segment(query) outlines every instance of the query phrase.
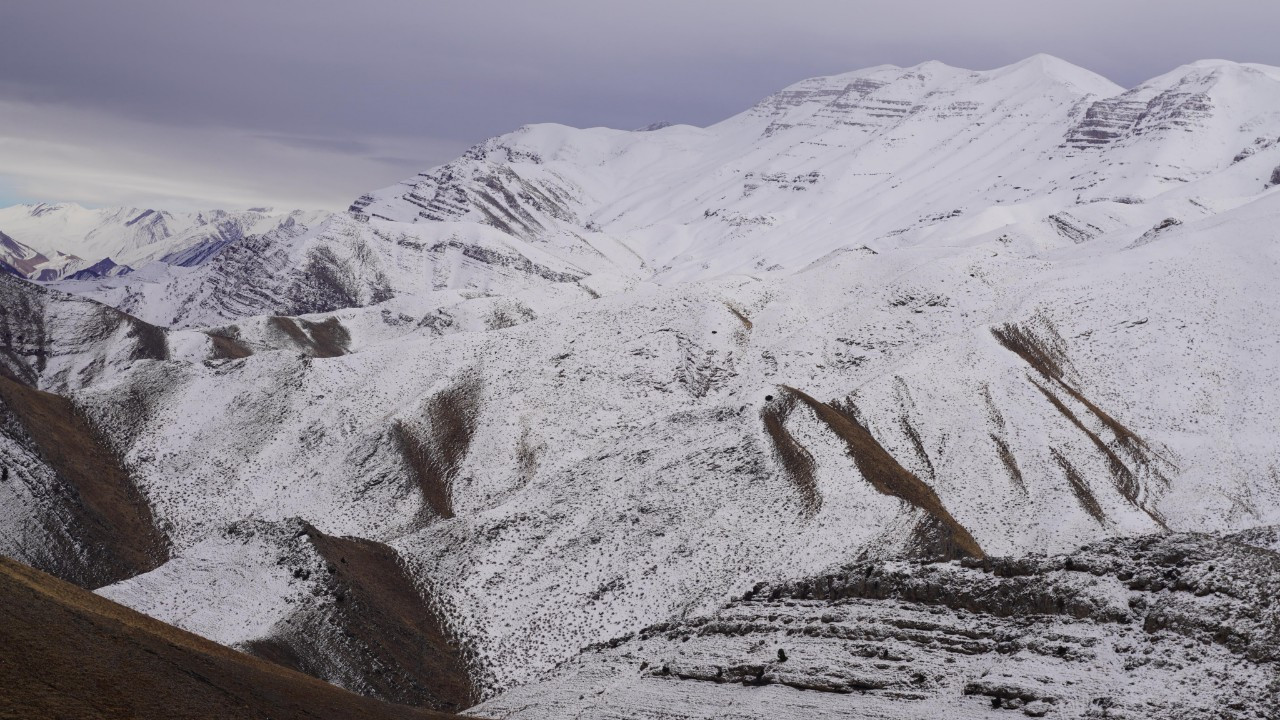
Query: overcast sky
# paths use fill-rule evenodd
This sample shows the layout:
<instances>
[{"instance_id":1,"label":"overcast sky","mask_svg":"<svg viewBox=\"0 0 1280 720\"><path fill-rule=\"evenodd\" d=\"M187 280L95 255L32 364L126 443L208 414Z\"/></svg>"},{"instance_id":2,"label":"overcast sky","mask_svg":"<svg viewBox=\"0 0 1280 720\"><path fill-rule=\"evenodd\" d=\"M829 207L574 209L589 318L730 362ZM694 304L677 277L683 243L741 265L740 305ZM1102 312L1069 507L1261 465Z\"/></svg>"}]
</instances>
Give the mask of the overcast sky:
<instances>
[{"instance_id":1,"label":"overcast sky","mask_svg":"<svg viewBox=\"0 0 1280 720\"><path fill-rule=\"evenodd\" d=\"M931 59L974 69L996 68L1041 51L1056 55L1129 86L1196 59L1215 58L1280 65L1280 3L1273 0L772 0L630 0L0 0L0 202L69 200L87 204L192 207L344 207L354 197L455 157L469 145L528 123L550 121L579 126L640 127L659 120L705 125L729 116L795 80L885 63L911 65Z\"/></svg>"}]
</instances>

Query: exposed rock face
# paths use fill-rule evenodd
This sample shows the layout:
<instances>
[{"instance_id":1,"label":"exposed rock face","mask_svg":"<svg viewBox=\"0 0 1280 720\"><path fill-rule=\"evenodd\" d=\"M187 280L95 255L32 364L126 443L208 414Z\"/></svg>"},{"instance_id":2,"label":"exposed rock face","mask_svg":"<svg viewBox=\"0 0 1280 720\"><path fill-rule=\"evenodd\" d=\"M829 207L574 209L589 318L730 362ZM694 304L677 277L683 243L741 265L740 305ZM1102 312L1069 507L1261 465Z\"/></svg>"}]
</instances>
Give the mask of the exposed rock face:
<instances>
[{"instance_id":1,"label":"exposed rock face","mask_svg":"<svg viewBox=\"0 0 1280 720\"><path fill-rule=\"evenodd\" d=\"M1249 73L1249 69L1228 64L1223 66L1205 64L1185 67L1139 86L1118 96L1099 100L1091 104L1081 120L1069 131L1064 146L1076 149L1098 148L1116 143L1131 142L1144 135L1156 135L1174 132L1193 132L1206 126L1216 113L1214 96L1219 90L1219 83L1229 85L1239 73Z\"/></svg>"},{"instance_id":2,"label":"exposed rock face","mask_svg":"<svg viewBox=\"0 0 1280 720\"><path fill-rule=\"evenodd\" d=\"M1146 111L1148 102L1138 98L1131 92L1116 98L1111 98L1095 102L1090 105L1080 122L1069 131L1065 143L1069 147L1083 149L1095 146L1103 146L1126 136L1134 127Z\"/></svg>"},{"instance_id":3,"label":"exposed rock face","mask_svg":"<svg viewBox=\"0 0 1280 720\"><path fill-rule=\"evenodd\" d=\"M934 564L865 562L818 578L779 584L762 583L742 598L709 615L656 625L591 649L547 678L480 705L475 712L511 718L559 717L570 706L589 718L655 713L674 718L740 717L745 718L813 717L925 718L939 715L967 718L1027 716L1147 718L1264 718L1280 700L1280 608L1272 601L1280 586L1280 554L1235 541L1185 534L1105 541L1062 556L1027 556Z\"/></svg>"}]
</instances>

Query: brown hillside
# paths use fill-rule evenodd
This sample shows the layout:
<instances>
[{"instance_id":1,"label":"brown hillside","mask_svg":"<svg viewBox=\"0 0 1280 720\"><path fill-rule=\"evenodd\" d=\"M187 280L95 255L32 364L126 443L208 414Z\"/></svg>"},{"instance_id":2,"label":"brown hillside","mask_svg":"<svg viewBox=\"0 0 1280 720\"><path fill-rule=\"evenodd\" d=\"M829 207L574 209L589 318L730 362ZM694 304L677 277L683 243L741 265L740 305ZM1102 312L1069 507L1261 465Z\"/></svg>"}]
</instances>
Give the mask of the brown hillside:
<instances>
[{"instance_id":1,"label":"brown hillside","mask_svg":"<svg viewBox=\"0 0 1280 720\"><path fill-rule=\"evenodd\" d=\"M235 718L274 720L351 718L421 720L454 716L368 699L288 669L245 655L148 617L6 558L0 558L0 717L28 720L43 718Z\"/></svg>"}]
</instances>

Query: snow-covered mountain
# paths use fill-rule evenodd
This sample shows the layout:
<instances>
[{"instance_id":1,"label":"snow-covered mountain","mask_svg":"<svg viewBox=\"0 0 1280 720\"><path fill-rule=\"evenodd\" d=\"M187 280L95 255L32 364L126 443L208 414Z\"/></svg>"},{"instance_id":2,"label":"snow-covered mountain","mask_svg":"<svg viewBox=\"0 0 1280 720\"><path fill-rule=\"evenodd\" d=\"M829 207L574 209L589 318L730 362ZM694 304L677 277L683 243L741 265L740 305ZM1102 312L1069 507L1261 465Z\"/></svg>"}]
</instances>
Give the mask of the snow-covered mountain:
<instances>
[{"instance_id":1,"label":"snow-covered mountain","mask_svg":"<svg viewBox=\"0 0 1280 720\"><path fill-rule=\"evenodd\" d=\"M293 224L315 224L327 213L298 211L279 212L264 208L233 212L219 210L181 213L141 208L86 208L73 203L15 205L0 209L0 259L35 280L89 279L122 275L153 261L185 268L198 265L235 240Z\"/></svg>"},{"instance_id":2,"label":"snow-covered mountain","mask_svg":"<svg viewBox=\"0 0 1280 720\"><path fill-rule=\"evenodd\" d=\"M1193 63L1129 90L1054 58L1039 56L995 71L885 66L801 82L716 125L623 131L534 125L480 144L455 161L356 200L347 213L240 236L194 268L156 262L124 275L37 285L3 276L6 386L15 403L3 458L27 469L6 487L0 552L60 571L35 532L57 514L46 490L71 471L44 457L35 392L68 399L122 471L114 492L141 499L107 525L151 517L155 552L100 593L159 618L369 694L447 708L484 698L477 713L498 717L725 717L810 717L816 712L862 717L1003 717L1011 710L1063 716L1262 717L1277 703L1274 589L1280 509L1280 339L1280 69L1218 61ZM358 549L378 573L353 576L340 560ZM114 318L112 332L86 332L87 308ZM128 328L144 328L151 352L134 357ZM406 631L432 639L417 650L397 644ZM415 612L438 620L405 631Z\"/></svg>"}]
</instances>

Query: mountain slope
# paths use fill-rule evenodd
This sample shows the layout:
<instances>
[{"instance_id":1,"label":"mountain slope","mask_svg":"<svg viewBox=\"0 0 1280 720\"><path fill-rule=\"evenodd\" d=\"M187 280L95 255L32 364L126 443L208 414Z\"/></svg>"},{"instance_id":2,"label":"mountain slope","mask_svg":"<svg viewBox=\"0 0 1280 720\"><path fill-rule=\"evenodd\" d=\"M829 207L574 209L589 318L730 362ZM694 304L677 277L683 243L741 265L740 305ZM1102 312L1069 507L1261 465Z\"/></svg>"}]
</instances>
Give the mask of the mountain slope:
<instances>
[{"instance_id":1,"label":"mountain slope","mask_svg":"<svg viewBox=\"0 0 1280 720\"><path fill-rule=\"evenodd\" d=\"M362 539L327 536L305 522L294 520L278 523L249 522L231 526L223 535L208 539L185 556L156 570L98 590L98 594L232 647L360 693L397 703L457 712L475 703L476 694L455 638L440 624L438 612L407 575L395 551L382 544ZM183 599L177 603L171 594L177 584Z\"/></svg>"},{"instance_id":2,"label":"mountain slope","mask_svg":"<svg viewBox=\"0 0 1280 720\"><path fill-rule=\"evenodd\" d=\"M28 385L57 391L76 388L91 382L99 376L139 360L163 360L171 357L166 331L113 308L79 297L48 289L9 275L0 275L0 300L6 311L0 315L0 375Z\"/></svg>"},{"instance_id":3,"label":"mountain slope","mask_svg":"<svg viewBox=\"0 0 1280 720\"><path fill-rule=\"evenodd\" d=\"M1226 63L1184 67L1127 93L1093 74L1044 55L996 71L974 72L932 63L906 69L887 66L805 81L777 93L746 112L705 129L675 126L643 133L533 125L480 145L457 161L361 199L351 207L356 215L414 222L473 219L554 245L566 243L565 233L592 240L591 230L631 248L668 281L784 266L793 270L850 241L908 243L929 227L989 228L1096 199L1121 198L1140 201L1229 166L1239 152L1280 136L1280 122L1274 110L1280 89L1274 70ZM1116 105L1141 106L1114 120L1123 138L1079 148L1080 141ZM1258 176L1257 192L1278 160L1273 161Z\"/></svg>"},{"instance_id":4,"label":"mountain slope","mask_svg":"<svg viewBox=\"0 0 1280 720\"><path fill-rule=\"evenodd\" d=\"M788 588L854 567L970 568L995 558L1067 552L1163 532L1225 535L1279 523L1280 346L1266 329L1280 326L1280 192L1268 182L1280 160L1280 70L1220 63L1190 65L1129 91L1056 59L1040 56L994 71L886 66L802 82L717 125L631 132L538 125L481 144L456 161L355 201L348 214L240 238L195 268L155 264L122 276L59 284L164 327L169 359L104 361L67 390L89 423L102 431L171 544L168 563L102 591L179 624L382 697L413 687L412 660L387 639L406 625L378 610L380 632L339 611L328 582L291 576L273 563L297 555L311 568L325 545L292 536L291 527L376 548L402 596L437 614L445 664L471 696L487 699L528 686L547 715L570 714L577 679L563 667L586 647L663 623L681 629L738 609L731 603L761 582ZM926 608L878 605L890 626L919 622ZM735 663L746 656L714 636L699 653ZM234 589L262 581L256 602L206 586L211 577ZM1047 638L1058 630L1031 610L1017 620ZM59 321L47 333L61 348L80 326ZM727 698L690 694L690 716ZM1125 677L1099 665L1099 688ZM642 706L649 691L617 675ZM314 590L327 616L297 599ZM876 712L910 714L891 697ZM87 358L125 340L108 334ZM365 657L344 635L367 637ZM1206 554L1238 551L1208 541Z\"/></svg>"},{"instance_id":5,"label":"mountain slope","mask_svg":"<svg viewBox=\"0 0 1280 720\"><path fill-rule=\"evenodd\" d=\"M334 687L307 676L242 654L152 619L5 558L0 558L0 664L5 696L0 718L64 717L203 718L214 716L246 718L441 718L449 715L374 701Z\"/></svg>"},{"instance_id":6,"label":"mountain slope","mask_svg":"<svg viewBox=\"0 0 1280 720\"><path fill-rule=\"evenodd\" d=\"M15 271L24 277L36 271L37 267L49 261L47 257L30 247L18 242L4 233L0 233L0 260Z\"/></svg>"},{"instance_id":7,"label":"mountain slope","mask_svg":"<svg viewBox=\"0 0 1280 720\"><path fill-rule=\"evenodd\" d=\"M544 681L522 687L476 708L475 713L507 718L678 716L692 718L802 718L1061 717L1256 718L1271 714L1280 693L1274 667L1280 647L1272 596L1280 571L1280 555L1239 542L1192 535L1170 535L1100 543L1057 557L1029 556L958 564L864 563L812 579L780 585L761 584L711 615L656 625L591 648Z\"/></svg>"},{"instance_id":8,"label":"mountain slope","mask_svg":"<svg viewBox=\"0 0 1280 720\"><path fill-rule=\"evenodd\" d=\"M0 458L4 483L0 487L0 552L85 587L96 588L155 568L168 559L168 540L155 522L149 506L104 435L67 399L21 385L0 375Z\"/></svg>"},{"instance_id":9,"label":"mountain slope","mask_svg":"<svg viewBox=\"0 0 1280 720\"><path fill-rule=\"evenodd\" d=\"M60 289L91 297L162 325L185 328L224 324L261 314L298 315L377 305L402 297L415 311L422 304L451 305L469 297L530 295L528 301L536 306L589 297L589 291L574 284L589 273L549 253L483 225L464 223L439 226L369 227L343 217L333 217L312 230L296 225L236 241L199 267L189 269L155 265L125 277L58 283Z\"/></svg>"},{"instance_id":10,"label":"mountain slope","mask_svg":"<svg viewBox=\"0 0 1280 720\"><path fill-rule=\"evenodd\" d=\"M1267 377L1279 366L1275 344L1247 330L1280 322L1272 293L1280 196L1273 192L1233 212L1164 229L1131 250L1139 231L1126 229L1044 253L1035 247L1056 232L1042 224L1003 229L968 245L844 253L795 275L766 279L734 277L585 300L512 328L442 335L421 331L347 355L309 360L276 351L207 366L137 366L80 394L94 420L131 440L125 452L157 514L173 527L176 554L240 518L306 518L326 533L378 538L394 546L440 600L497 688L526 681L587 645L670 616L709 607L765 576L815 573L857 557L946 556L946 534L973 538L968 555L1060 550L1111 535L1173 530L1235 530L1277 519L1280 486L1266 469L1278 463L1269 437L1280 421ZM789 393L795 400L779 421L787 437L811 460L808 480L788 468L766 421ZM425 494L416 446L441 456L448 514ZM114 398L125 392L153 395L162 389L166 399L145 415L119 413ZM910 481L924 485L926 493L895 489ZM853 425L874 442L852 440ZM886 456L897 469L880 476ZM452 416L467 433L449 431Z\"/></svg>"}]
</instances>

